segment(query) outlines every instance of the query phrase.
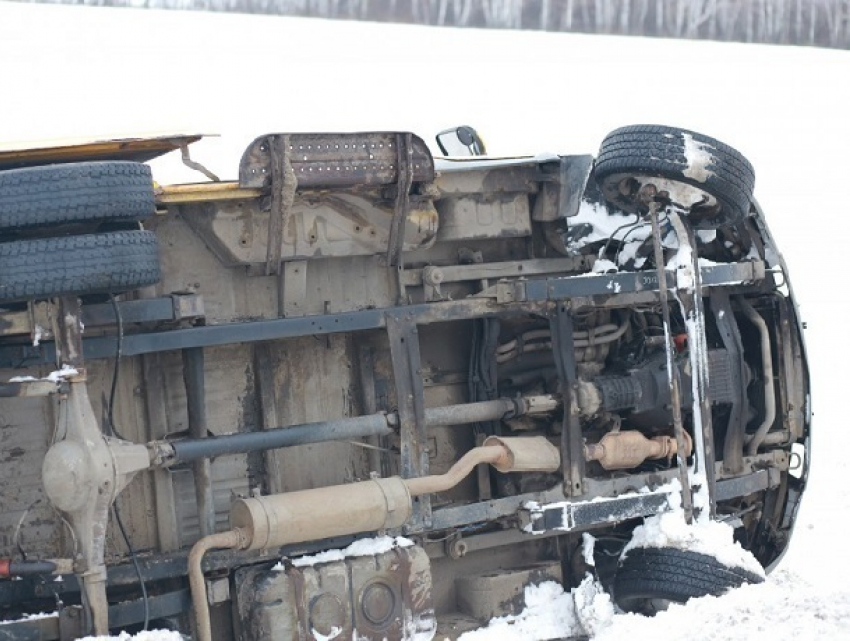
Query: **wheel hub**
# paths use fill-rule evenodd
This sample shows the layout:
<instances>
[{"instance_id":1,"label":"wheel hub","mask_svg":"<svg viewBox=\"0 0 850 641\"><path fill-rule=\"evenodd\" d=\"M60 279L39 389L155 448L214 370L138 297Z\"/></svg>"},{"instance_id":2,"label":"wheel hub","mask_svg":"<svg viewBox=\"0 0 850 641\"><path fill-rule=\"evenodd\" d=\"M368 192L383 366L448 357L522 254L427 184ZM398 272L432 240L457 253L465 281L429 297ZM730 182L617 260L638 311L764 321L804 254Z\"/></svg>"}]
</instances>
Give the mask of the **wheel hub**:
<instances>
[{"instance_id":1,"label":"wheel hub","mask_svg":"<svg viewBox=\"0 0 850 641\"><path fill-rule=\"evenodd\" d=\"M661 177L639 174L624 173L613 174L603 179L600 186L605 199L625 212L642 215L647 214L651 202L662 202L665 206L673 205L687 213L689 219L694 223L715 217L720 213L720 204L716 198L702 189L682 182Z\"/></svg>"}]
</instances>

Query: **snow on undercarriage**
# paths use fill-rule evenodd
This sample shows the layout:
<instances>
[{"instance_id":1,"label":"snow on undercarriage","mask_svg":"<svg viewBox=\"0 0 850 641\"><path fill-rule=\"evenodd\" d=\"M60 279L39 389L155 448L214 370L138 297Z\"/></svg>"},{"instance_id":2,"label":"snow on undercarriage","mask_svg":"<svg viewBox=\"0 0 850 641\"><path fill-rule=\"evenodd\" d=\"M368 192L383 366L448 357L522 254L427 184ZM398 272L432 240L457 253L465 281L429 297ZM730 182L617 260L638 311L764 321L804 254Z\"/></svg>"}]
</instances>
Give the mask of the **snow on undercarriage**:
<instances>
[{"instance_id":1,"label":"snow on undercarriage","mask_svg":"<svg viewBox=\"0 0 850 641\"><path fill-rule=\"evenodd\" d=\"M644 611L762 579L786 549L807 474L791 462L809 442L808 377L797 312L784 267L753 196L754 169L735 149L706 136L669 127L639 125L613 131L597 155L434 159L423 141L410 133L272 134L254 140L241 158L238 181L154 187L146 165L110 158L4 168L0 173L0 359L4 435L18 453L0 472L0 487L9 507L0 515L1 571L0 602L8 617L59 607L55 614L6 626L22 635L35 626L46 639L156 626L211 639L421 639L459 635L495 617L519 614L528 586L559 584L593 600L586 573L625 610Z\"/></svg>"}]
</instances>

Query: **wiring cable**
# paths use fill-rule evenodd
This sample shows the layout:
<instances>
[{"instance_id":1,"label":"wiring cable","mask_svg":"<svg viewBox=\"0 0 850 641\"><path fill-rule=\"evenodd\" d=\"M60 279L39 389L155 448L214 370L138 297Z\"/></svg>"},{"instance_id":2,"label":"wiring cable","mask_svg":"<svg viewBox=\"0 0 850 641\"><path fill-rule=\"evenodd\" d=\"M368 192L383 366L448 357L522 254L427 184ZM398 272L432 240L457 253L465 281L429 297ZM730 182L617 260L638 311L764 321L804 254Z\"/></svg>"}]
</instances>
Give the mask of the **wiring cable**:
<instances>
[{"instance_id":1,"label":"wiring cable","mask_svg":"<svg viewBox=\"0 0 850 641\"><path fill-rule=\"evenodd\" d=\"M615 256L614 263L619 266L621 262L619 262L621 253L626 246L626 242L629 236L636 231L646 226L651 225L651 222L644 217L634 224L634 225L623 237L620 242L620 246ZM667 221L667 216L665 211L664 215L659 218L659 224L666 223Z\"/></svg>"},{"instance_id":2,"label":"wiring cable","mask_svg":"<svg viewBox=\"0 0 850 641\"><path fill-rule=\"evenodd\" d=\"M118 333L115 359L107 412L109 430L114 437L125 440L115 428L114 417L114 409L123 343L123 321L115 294L110 294L111 301L115 315ZM147 631L149 626L150 612L150 605L146 586L137 557L137 553L132 545L120 516L118 505L114 502L113 509L115 519L130 556L138 577L142 594L144 610L144 617L143 630Z\"/></svg>"},{"instance_id":3,"label":"wiring cable","mask_svg":"<svg viewBox=\"0 0 850 641\"><path fill-rule=\"evenodd\" d=\"M609 236L598 254L598 259L603 259L607 254L610 245L615 239L616 234L626 228L631 227L640 223L641 219L640 214L635 214L635 220L622 225L614 230Z\"/></svg>"},{"instance_id":4,"label":"wiring cable","mask_svg":"<svg viewBox=\"0 0 850 641\"><path fill-rule=\"evenodd\" d=\"M117 438L125 440L115 428L114 417L114 408L119 376L120 361L122 357L123 343L123 319L115 295L111 293L110 297L116 321L117 329L117 337L116 352L107 410L108 424L108 428L111 434Z\"/></svg>"},{"instance_id":5,"label":"wiring cable","mask_svg":"<svg viewBox=\"0 0 850 641\"><path fill-rule=\"evenodd\" d=\"M144 610L144 617L143 630L147 631L149 626L150 612L150 608L149 599L146 586L137 557L137 554L131 543L122 521L120 515L117 503L113 504L113 511L117 525L128 549L129 554L136 571L140 584L142 595Z\"/></svg>"}]
</instances>

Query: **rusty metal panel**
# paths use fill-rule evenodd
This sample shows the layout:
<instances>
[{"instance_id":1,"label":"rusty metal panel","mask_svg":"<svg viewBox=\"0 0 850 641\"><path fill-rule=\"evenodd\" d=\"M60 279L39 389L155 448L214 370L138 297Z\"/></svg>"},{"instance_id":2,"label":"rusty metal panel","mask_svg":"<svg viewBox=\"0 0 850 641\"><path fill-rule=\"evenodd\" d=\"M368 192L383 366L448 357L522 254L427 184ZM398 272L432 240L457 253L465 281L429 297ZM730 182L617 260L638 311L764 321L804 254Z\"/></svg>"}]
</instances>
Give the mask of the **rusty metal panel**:
<instances>
[{"instance_id":1,"label":"rusty metal panel","mask_svg":"<svg viewBox=\"0 0 850 641\"><path fill-rule=\"evenodd\" d=\"M230 505L234 496L244 496L248 494L245 455L231 455L217 458L211 465L211 476L213 480L213 502L215 510L215 520L216 532L228 529ZM171 472L175 496L177 519L177 531L180 547L188 547L200 539L200 526L193 474L191 469L182 469Z\"/></svg>"},{"instance_id":2,"label":"rusty metal panel","mask_svg":"<svg viewBox=\"0 0 850 641\"><path fill-rule=\"evenodd\" d=\"M280 136L288 135L290 161L300 188L327 187L339 187L359 185L386 185L398 182L398 149L400 136L410 135L412 143L413 182L431 182L434 177L434 161L428 148L422 139L415 135L390 132L365 132L361 133L328 133L268 134L255 139L247 148L240 162L239 177L240 186L244 188L267 187L270 183L272 174L271 163L270 139Z\"/></svg>"},{"instance_id":3,"label":"rusty metal panel","mask_svg":"<svg viewBox=\"0 0 850 641\"><path fill-rule=\"evenodd\" d=\"M431 593L430 563L424 549L415 546L393 549L385 553L299 567L288 564L271 568L265 566L245 568L236 572L236 610L240 619L243 639L253 641L315 641L328 638L357 639L364 641L400 641L428 636L436 629Z\"/></svg>"},{"instance_id":4,"label":"rusty metal panel","mask_svg":"<svg viewBox=\"0 0 850 641\"><path fill-rule=\"evenodd\" d=\"M32 330L33 324L31 317L28 311L5 311L0 314L0 336L8 336L22 334L30 334Z\"/></svg>"},{"instance_id":5,"label":"rusty metal panel","mask_svg":"<svg viewBox=\"0 0 850 641\"><path fill-rule=\"evenodd\" d=\"M277 315L276 280L270 277L252 277L243 270L230 269L218 259L211 239L202 238L191 229L181 217L170 216L156 221L156 230L160 240L160 256L163 277L158 289L162 293L185 292L194 294L203 298L205 321L209 324L240 318L272 317Z\"/></svg>"},{"instance_id":6,"label":"rusty metal panel","mask_svg":"<svg viewBox=\"0 0 850 641\"><path fill-rule=\"evenodd\" d=\"M205 359L205 383L207 415L207 428L212 435L218 435L259 429L254 407L253 390L253 377L249 347L244 345L230 345L206 350ZM247 455L230 455L216 458L211 463L211 472L216 529L221 530L227 527L229 508L233 495L247 495L252 487L259 485L263 473L261 463ZM187 469L184 473L176 473L172 478L174 488L181 545L190 545L200 536L197 505L192 474ZM175 354L169 374L169 415L175 419L171 429L181 433L188 428L181 359Z\"/></svg>"},{"instance_id":7,"label":"rusty metal panel","mask_svg":"<svg viewBox=\"0 0 850 641\"><path fill-rule=\"evenodd\" d=\"M337 257L341 258L383 254L389 244L393 209L387 201L366 198L352 193L337 194L295 198L279 234L269 237L269 222L275 218L263 205L263 201L220 203L213 208L203 204L182 205L173 207L204 241L222 263L227 266L250 265L254 270L265 269L270 239L280 245L280 259L284 261ZM436 240L439 218L433 203L426 198L412 197L400 235L403 250L407 252L427 247Z\"/></svg>"},{"instance_id":8,"label":"rusty metal panel","mask_svg":"<svg viewBox=\"0 0 850 641\"><path fill-rule=\"evenodd\" d=\"M497 616L518 615L526 606L524 595L525 588L531 585L537 585L546 581L564 582L560 561L548 561L515 568L507 568L499 572L488 571L480 574L461 576L456 579L456 587L458 607L461 612L479 620L487 621Z\"/></svg>"},{"instance_id":9,"label":"rusty metal panel","mask_svg":"<svg viewBox=\"0 0 850 641\"><path fill-rule=\"evenodd\" d=\"M340 335L325 337L308 337L269 344L268 363L273 369L276 407L274 413L283 426L360 415L352 363L355 359L349 337ZM291 491L344 483L368 477L369 469L366 450L350 443L338 442L293 447L269 452L268 456L273 468L279 470L281 477L275 481L277 486Z\"/></svg>"},{"instance_id":10,"label":"rusty metal panel","mask_svg":"<svg viewBox=\"0 0 850 641\"><path fill-rule=\"evenodd\" d=\"M145 440L164 438L170 431L168 414L166 410L166 387L164 362L167 357L158 353L142 356L142 376L147 422ZM179 546L177 521L171 473L165 470L155 470L152 472L155 513L159 550L164 551L176 550Z\"/></svg>"},{"instance_id":11,"label":"rusty metal panel","mask_svg":"<svg viewBox=\"0 0 850 641\"><path fill-rule=\"evenodd\" d=\"M249 347L239 344L207 349L205 361L206 404L208 417L207 428L211 434L224 434L239 431L252 431L258 428L254 407ZM200 534L193 478L190 470L162 471L155 472L157 521L160 525L160 545L165 551L192 544ZM182 362L179 352L162 354L147 366L148 413L152 422L152 432L147 438L159 438L187 433L188 424ZM261 468L246 455L219 456L211 464L216 525L218 529L226 528L230 502L234 494L247 495L251 487L258 482L262 474ZM241 367L234 367L233 363L242 363Z\"/></svg>"},{"instance_id":12,"label":"rusty metal panel","mask_svg":"<svg viewBox=\"0 0 850 641\"><path fill-rule=\"evenodd\" d=\"M204 136L200 134L180 134L176 133L157 136L144 136L97 140L87 139L74 139L47 141L13 143L0 147L0 169L6 169L53 163L112 160L125 160L144 162L197 141Z\"/></svg>"},{"instance_id":13,"label":"rusty metal panel","mask_svg":"<svg viewBox=\"0 0 850 641\"><path fill-rule=\"evenodd\" d=\"M412 316L392 315L388 313L386 320L397 400L400 425L400 470L402 478L414 478L429 475L429 447L427 426L425 420L424 393L420 347L418 329ZM408 532L422 531L430 527L431 515L431 495L413 497L413 515L406 526Z\"/></svg>"},{"instance_id":14,"label":"rusty metal panel","mask_svg":"<svg viewBox=\"0 0 850 641\"><path fill-rule=\"evenodd\" d=\"M62 525L55 518L54 512L47 504L42 487L41 476L41 467L52 429L51 403L48 399L36 398L0 399L0 557L15 557L19 554L15 539L16 531L22 548L34 558L48 558L59 556L62 549L63 535ZM22 373L5 371L0 378L5 378ZM28 372L35 376L39 376L39 372Z\"/></svg>"},{"instance_id":15,"label":"rusty metal panel","mask_svg":"<svg viewBox=\"0 0 850 641\"><path fill-rule=\"evenodd\" d=\"M438 237L439 241L522 237L531 235L531 218L528 193L512 193L492 200L487 200L474 196L445 199L437 202L437 209L441 216Z\"/></svg>"}]
</instances>

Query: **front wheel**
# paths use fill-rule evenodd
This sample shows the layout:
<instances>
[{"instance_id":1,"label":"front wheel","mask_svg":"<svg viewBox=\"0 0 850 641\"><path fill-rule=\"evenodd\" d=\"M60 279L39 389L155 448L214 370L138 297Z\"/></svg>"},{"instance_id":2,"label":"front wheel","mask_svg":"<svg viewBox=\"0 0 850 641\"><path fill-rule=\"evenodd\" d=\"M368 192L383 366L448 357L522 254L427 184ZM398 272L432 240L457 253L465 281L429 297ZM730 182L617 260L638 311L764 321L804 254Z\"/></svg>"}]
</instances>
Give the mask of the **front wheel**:
<instances>
[{"instance_id":1,"label":"front wheel","mask_svg":"<svg viewBox=\"0 0 850 641\"><path fill-rule=\"evenodd\" d=\"M744 568L726 566L713 557L688 550L673 548L636 548L629 551L621 561L614 579L613 590L615 601L623 610L651 614L666 607L669 602L684 603L690 599L710 595L718 596L732 588L738 587L745 583L762 583L763 578Z\"/></svg>"},{"instance_id":2,"label":"front wheel","mask_svg":"<svg viewBox=\"0 0 850 641\"><path fill-rule=\"evenodd\" d=\"M710 229L738 222L747 215L753 195L755 176L753 166L740 152L713 138L688 130L656 125L635 125L614 130L603 139L593 172L605 199L619 209L632 213L646 213L649 201L658 200L685 210L693 228Z\"/></svg>"}]
</instances>

